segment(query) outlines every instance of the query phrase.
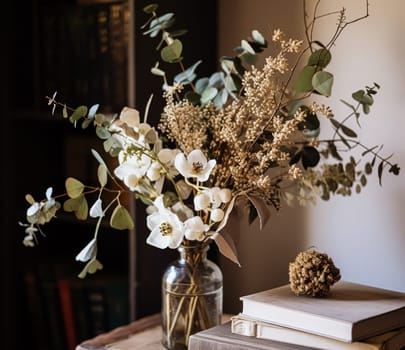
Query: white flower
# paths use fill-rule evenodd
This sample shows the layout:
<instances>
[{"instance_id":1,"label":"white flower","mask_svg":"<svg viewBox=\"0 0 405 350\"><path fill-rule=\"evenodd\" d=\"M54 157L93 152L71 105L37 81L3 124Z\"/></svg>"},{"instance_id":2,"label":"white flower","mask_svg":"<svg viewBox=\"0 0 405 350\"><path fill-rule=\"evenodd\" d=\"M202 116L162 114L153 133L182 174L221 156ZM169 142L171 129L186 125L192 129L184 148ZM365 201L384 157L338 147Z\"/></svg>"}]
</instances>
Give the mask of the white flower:
<instances>
[{"instance_id":1,"label":"white flower","mask_svg":"<svg viewBox=\"0 0 405 350\"><path fill-rule=\"evenodd\" d=\"M149 157L143 154L139 158L137 155L129 157L124 161L124 152L121 152L119 156L120 164L116 169L115 167L114 173L119 179L123 181L128 188L132 191L135 191L141 179L146 173L149 168L151 161Z\"/></svg>"},{"instance_id":2,"label":"white flower","mask_svg":"<svg viewBox=\"0 0 405 350\"><path fill-rule=\"evenodd\" d=\"M149 179L154 182L158 180L162 177L163 171L163 170L161 166L158 162L154 161L148 169L146 174Z\"/></svg>"},{"instance_id":3,"label":"white flower","mask_svg":"<svg viewBox=\"0 0 405 350\"><path fill-rule=\"evenodd\" d=\"M189 153L187 157L182 153L177 154L174 163L176 168L179 172L182 175L186 178L197 178L197 180L203 182L207 181L213 168L216 164L216 160L214 159L207 161L207 159L204 155L201 150L194 150Z\"/></svg>"},{"instance_id":4,"label":"white flower","mask_svg":"<svg viewBox=\"0 0 405 350\"><path fill-rule=\"evenodd\" d=\"M163 163L166 168L166 169L171 176L175 176L178 175L178 172L174 165L174 162L176 155L180 153L180 149L174 149L162 148L157 154L159 161Z\"/></svg>"},{"instance_id":5,"label":"white flower","mask_svg":"<svg viewBox=\"0 0 405 350\"><path fill-rule=\"evenodd\" d=\"M151 231L146 242L151 245L163 249L168 247L173 249L178 247L182 242L184 234L184 225L177 215L172 212L163 206L163 199L161 195L155 200L154 205L157 207L158 211L147 216L147 226Z\"/></svg>"},{"instance_id":6,"label":"white flower","mask_svg":"<svg viewBox=\"0 0 405 350\"><path fill-rule=\"evenodd\" d=\"M209 227L209 225L203 223L202 219L198 216L194 216L194 217L187 219L184 223L185 228L185 232L184 233L186 238L190 240L202 240L204 237L204 232L208 231Z\"/></svg>"}]
</instances>

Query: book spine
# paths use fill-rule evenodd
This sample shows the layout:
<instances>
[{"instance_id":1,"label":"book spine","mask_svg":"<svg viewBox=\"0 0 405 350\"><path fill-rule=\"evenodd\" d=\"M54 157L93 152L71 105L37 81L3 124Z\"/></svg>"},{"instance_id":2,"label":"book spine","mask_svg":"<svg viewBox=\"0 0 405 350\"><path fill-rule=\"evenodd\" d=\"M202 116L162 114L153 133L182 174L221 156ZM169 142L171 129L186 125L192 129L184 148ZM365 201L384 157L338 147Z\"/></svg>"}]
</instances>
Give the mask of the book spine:
<instances>
[{"instance_id":1,"label":"book spine","mask_svg":"<svg viewBox=\"0 0 405 350\"><path fill-rule=\"evenodd\" d=\"M74 316L71 289L70 282L65 279L61 279L57 281L61 308L64 324L68 350L74 350L77 343L76 324Z\"/></svg>"},{"instance_id":2,"label":"book spine","mask_svg":"<svg viewBox=\"0 0 405 350\"><path fill-rule=\"evenodd\" d=\"M296 345L308 346L314 349L343 350L378 350L382 349L382 344L377 343L355 342L349 343L309 333L283 327L248 318L239 315L231 318L231 332L237 334L245 336L271 340L281 342L287 342Z\"/></svg>"}]
</instances>

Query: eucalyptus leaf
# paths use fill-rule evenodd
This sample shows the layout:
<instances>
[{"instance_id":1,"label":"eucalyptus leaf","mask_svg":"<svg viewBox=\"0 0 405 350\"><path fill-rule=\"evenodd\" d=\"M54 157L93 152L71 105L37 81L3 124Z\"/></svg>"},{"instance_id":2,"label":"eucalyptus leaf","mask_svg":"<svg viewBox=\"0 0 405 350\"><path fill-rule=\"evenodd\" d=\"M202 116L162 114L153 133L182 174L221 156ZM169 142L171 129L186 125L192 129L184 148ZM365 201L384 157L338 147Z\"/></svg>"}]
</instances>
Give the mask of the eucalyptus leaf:
<instances>
[{"instance_id":1,"label":"eucalyptus leaf","mask_svg":"<svg viewBox=\"0 0 405 350\"><path fill-rule=\"evenodd\" d=\"M249 43L248 41L243 39L241 42L241 47L247 52L252 55L255 55L256 53L252 47Z\"/></svg>"},{"instance_id":2,"label":"eucalyptus leaf","mask_svg":"<svg viewBox=\"0 0 405 350\"><path fill-rule=\"evenodd\" d=\"M314 66L322 68L324 68L330 63L331 59L331 55L328 49L323 48L313 52L310 56L308 60L308 66Z\"/></svg>"},{"instance_id":3,"label":"eucalyptus leaf","mask_svg":"<svg viewBox=\"0 0 405 350\"><path fill-rule=\"evenodd\" d=\"M83 183L76 179L72 177L68 177L65 182L65 186L67 193L70 198L75 198L79 197L82 193L85 187Z\"/></svg>"},{"instance_id":4,"label":"eucalyptus leaf","mask_svg":"<svg viewBox=\"0 0 405 350\"><path fill-rule=\"evenodd\" d=\"M317 68L313 66L307 66L302 69L298 75L297 80L295 86L295 91L298 93L305 93L309 92L313 90L312 79L317 70Z\"/></svg>"},{"instance_id":5,"label":"eucalyptus leaf","mask_svg":"<svg viewBox=\"0 0 405 350\"><path fill-rule=\"evenodd\" d=\"M90 124L93 120L93 118L85 118L87 119L83 120L81 127L82 125L82 129L86 129Z\"/></svg>"},{"instance_id":6,"label":"eucalyptus leaf","mask_svg":"<svg viewBox=\"0 0 405 350\"><path fill-rule=\"evenodd\" d=\"M177 62L180 58L182 53L183 47L183 46L180 40L176 39L171 43L171 44L165 47L161 50L161 57L163 61L170 63Z\"/></svg>"},{"instance_id":7,"label":"eucalyptus leaf","mask_svg":"<svg viewBox=\"0 0 405 350\"><path fill-rule=\"evenodd\" d=\"M196 93L201 95L205 88L208 86L209 82L209 78L205 77L197 80L195 84L195 89Z\"/></svg>"},{"instance_id":8,"label":"eucalyptus leaf","mask_svg":"<svg viewBox=\"0 0 405 350\"><path fill-rule=\"evenodd\" d=\"M82 200L81 197L77 197L79 198L70 198L65 201L63 205L63 210L67 212L74 212L78 210L79 209L81 200Z\"/></svg>"},{"instance_id":9,"label":"eucalyptus leaf","mask_svg":"<svg viewBox=\"0 0 405 350\"><path fill-rule=\"evenodd\" d=\"M151 73L154 75L163 77L165 76L165 72L162 70L156 67L152 67L154 68L151 68Z\"/></svg>"},{"instance_id":10,"label":"eucalyptus leaf","mask_svg":"<svg viewBox=\"0 0 405 350\"><path fill-rule=\"evenodd\" d=\"M99 104L94 104L96 105L91 106L88 113L87 117L90 118L94 117L97 112L98 108L99 108Z\"/></svg>"},{"instance_id":11,"label":"eucalyptus leaf","mask_svg":"<svg viewBox=\"0 0 405 350\"><path fill-rule=\"evenodd\" d=\"M26 194L25 198L27 202L31 205L32 205L36 202L35 201L32 195L30 194Z\"/></svg>"},{"instance_id":12,"label":"eucalyptus leaf","mask_svg":"<svg viewBox=\"0 0 405 350\"><path fill-rule=\"evenodd\" d=\"M318 71L313 75L312 79L312 83L313 89L319 93L324 96L330 96L332 92L333 80L333 76L331 73L324 71Z\"/></svg>"},{"instance_id":13,"label":"eucalyptus leaf","mask_svg":"<svg viewBox=\"0 0 405 350\"><path fill-rule=\"evenodd\" d=\"M99 270L100 270L104 267L103 266L96 258L93 258L93 259L89 261L83 269L78 276L78 277L82 279L86 277L88 273L91 274L93 274Z\"/></svg>"},{"instance_id":14,"label":"eucalyptus leaf","mask_svg":"<svg viewBox=\"0 0 405 350\"><path fill-rule=\"evenodd\" d=\"M93 238L80 252L76 257L75 260L77 261L86 262L96 257L97 253L97 242L95 238Z\"/></svg>"},{"instance_id":15,"label":"eucalyptus leaf","mask_svg":"<svg viewBox=\"0 0 405 350\"><path fill-rule=\"evenodd\" d=\"M82 196L78 198L82 199L80 200L78 209L75 212L74 210L75 215L78 220L83 220L83 221L87 219L89 211L88 204L87 200L83 194Z\"/></svg>"},{"instance_id":16,"label":"eucalyptus leaf","mask_svg":"<svg viewBox=\"0 0 405 350\"><path fill-rule=\"evenodd\" d=\"M95 159L108 170L108 168L105 162L98 152L94 149L91 149L91 151Z\"/></svg>"},{"instance_id":17,"label":"eucalyptus leaf","mask_svg":"<svg viewBox=\"0 0 405 350\"><path fill-rule=\"evenodd\" d=\"M119 144L119 142L113 137L111 137L109 138L103 142L103 145L105 152L109 152L113 149L117 142L118 146Z\"/></svg>"},{"instance_id":18,"label":"eucalyptus leaf","mask_svg":"<svg viewBox=\"0 0 405 350\"><path fill-rule=\"evenodd\" d=\"M120 230L129 229L133 229L134 225L132 218L129 213L125 207L121 205L117 205L114 210L111 216L110 221L110 226L113 228Z\"/></svg>"},{"instance_id":19,"label":"eucalyptus leaf","mask_svg":"<svg viewBox=\"0 0 405 350\"><path fill-rule=\"evenodd\" d=\"M106 128L102 126L97 126L96 129L96 134L100 139L105 140L111 137L111 135L110 131Z\"/></svg>"},{"instance_id":20,"label":"eucalyptus leaf","mask_svg":"<svg viewBox=\"0 0 405 350\"><path fill-rule=\"evenodd\" d=\"M144 7L143 10L145 13L150 14L154 13L158 9L158 5L159 4L154 3L150 4Z\"/></svg>"},{"instance_id":21,"label":"eucalyptus leaf","mask_svg":"<svg viewBox=\"0 0 405 350\"><path fill-rule=\"evenodd\" d=\"M217 95L218 91L216 88L208 86L203 92L201 96L201 104L203 104L203 105L211 101Z\"/></svg>"},{"instance_id":22,"label":"eucalyptus leaf","mask_svg":"<svg viewBox=\"0 0 405 350\"><path fill-rule=\"evenodd\" d=\"M102 187L103 187L107 184L108 178L107 174L107 170L105 166L100 164L98 167L98 169L97 173L99 182Z\"/></svg>"},{"instance_id":23,"label":"eucalyptus leaf","mask_svg":"<svg viewBox=\"0 0 405 350\"><path fill-rule=\"evenodd\" d=\"M351 129L343 124L342 123L340 127L342 131L346 136L354 138L357 137L356 131L355 133L352 129Z\"/></svg>"},{"instance_id":24,"label":"eucalyptus leaf","mask_svg":"<svg viewBox=\"0 0 405 350\"><path fill-rule=\"evenodd\" d=\"M76 108L70 117L70 121L73 122L77 121L80 119L85 117L87 113L88 108L85 106L80 106Z\"/></svg>"},{"instance_id":25,"label":"eucalyptus leaf","mask_svg":"<svg viewBox=\"0 0 405 350\"><path fill-rule=\"evenodd\" d=\"M225 77L223 72L214 72L209 79L209 85L216 88L221 88L219 87L223 86L224 81L224 77Z\"/></svg>"},{"instance_id":26,"label":"eucalyptus leaf","mask_svg":"<svg viewBox=\"0 0 405 350\"><path fill-rule=\"evenodd\" d=\"M266 45L266 41L262 34L257 30L253 30L252 33L252 38L257 42L262 45Z\"/></svg>"},{"instance_id":27,"label":"eucalyptus leaf","mask_svg":"<svg viewBox=\"0 0 405 350\"><path fill-rule=\"evenodd\" d=\"M201 64L202 61L200 60L190 67L184 71L178 74L174 77L174 81L178 83L182 83L186 84L190 83L195 79L196 75L195 76L195 71L199 64Z\"/></svg>"}]
</instances>

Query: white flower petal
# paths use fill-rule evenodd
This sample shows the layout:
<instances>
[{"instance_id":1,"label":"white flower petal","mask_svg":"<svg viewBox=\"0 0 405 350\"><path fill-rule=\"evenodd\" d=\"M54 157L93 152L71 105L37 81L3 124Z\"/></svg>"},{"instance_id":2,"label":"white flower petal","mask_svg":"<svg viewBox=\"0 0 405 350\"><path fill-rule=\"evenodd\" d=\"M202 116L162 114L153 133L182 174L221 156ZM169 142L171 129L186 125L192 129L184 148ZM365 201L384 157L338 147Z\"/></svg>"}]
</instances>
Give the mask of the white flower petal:
<instances>
[{"instance_id":1,"label":"white flower petal","mask_svg":"<svg viewBox=\"0 0 405 350\"><path fill-rule=\"evenodd\" d=\"M151 245L161 249L164 249L168 247L170 242L171 237L168 235L165 236L161 234L159 227L158 227L151 231L151 232L147 238L146 242Z\"/></svg>"},{"instance_id":2,"label":"white flower petal","mask_svg":"<svg viewBox=\"0 0 405 350\"><path fill-rule=\"evenodd\" d=\"M202 151L197 149L192 151L188 154L187 159L190 164L196 163L200 163L203 167L205 167L207 163L207 159L203 153L202 152Z\"/></svg>"}]
</instances>

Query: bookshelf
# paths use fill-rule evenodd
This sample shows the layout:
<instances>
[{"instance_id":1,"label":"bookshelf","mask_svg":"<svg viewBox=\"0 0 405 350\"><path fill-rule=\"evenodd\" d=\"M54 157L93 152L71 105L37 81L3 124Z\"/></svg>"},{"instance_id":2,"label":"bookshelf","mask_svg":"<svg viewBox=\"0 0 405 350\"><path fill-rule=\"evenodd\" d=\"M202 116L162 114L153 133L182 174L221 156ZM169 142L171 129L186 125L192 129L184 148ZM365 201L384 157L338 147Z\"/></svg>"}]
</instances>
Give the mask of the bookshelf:
<instances>
[{"instance_id":1,"label":"bookshelf","mask_svg":"<svg viewBox=\"0 0 405 350\"><path fill-rule=\"evenodd\" d=\"M136 106L142 112L151 93L155 94L152 113L157 120L161 109L160 80L150 75L149 70L159 57L153 42L132 29L139 28L146 18L141 9L150 1L102 0L32 0L22 12L18 3L10 2L4 5L8 15L3 24L5 49L9 52L1 66L7 89L1 93L4 118L2 144L3 153L2 180L3 196L1 216L2 232L0 239L2 266L1 277L4 282L0 297L2 305L2 339L4 348L42 350L50 349L65 350L76 336L77 342L95 336L89 332L88 311L74 309L75 322L82 324L72 334L72 327L49 327L69 321L69 313L60 306L61 292L69 305L69 298L88 310L89 300L83 304L83 298L89 298L88 290L98 284L117 286L115 291L107 292L120 294L114 299L127 301L126 323L160 310L160 277L168 263L178 252L160 250L146 245L147 232L142 205L133 206L137 224L135 232L122 232L103 227L99 248L104 269L88 280L80 281L75 277L83 266L73 259L91 236L94 228L87 223L79 224L68 215L62 215L50 225L45 227L46 238L40 237L40 245L32 249L25 248L21 243L24 233L17 221L24 221L26 206L24 195L30 191L37 199L43 196L47 187L53 184L55 193L62 192L66 175L84 179L93 176L95 163L88 151L88 145L98 146L98 140L91 131L77 130L61 118L51 117L45 98L56 90L60 98L73 105L100 103L103 112L119 112L124 105ZM174 0L161 3L161 12L175 11L179 27L187 27L192 35L184 37L187 60L190 64L204 57L200 73L206 76L216 68L216 1L193 2ZM116 327L119 323L109 324L104 320L104 327L93 333L103 332ZM207 61L207 52L213 53ZM94 309L102 310L100 305Z\"/></svg>"}]
</instances>

